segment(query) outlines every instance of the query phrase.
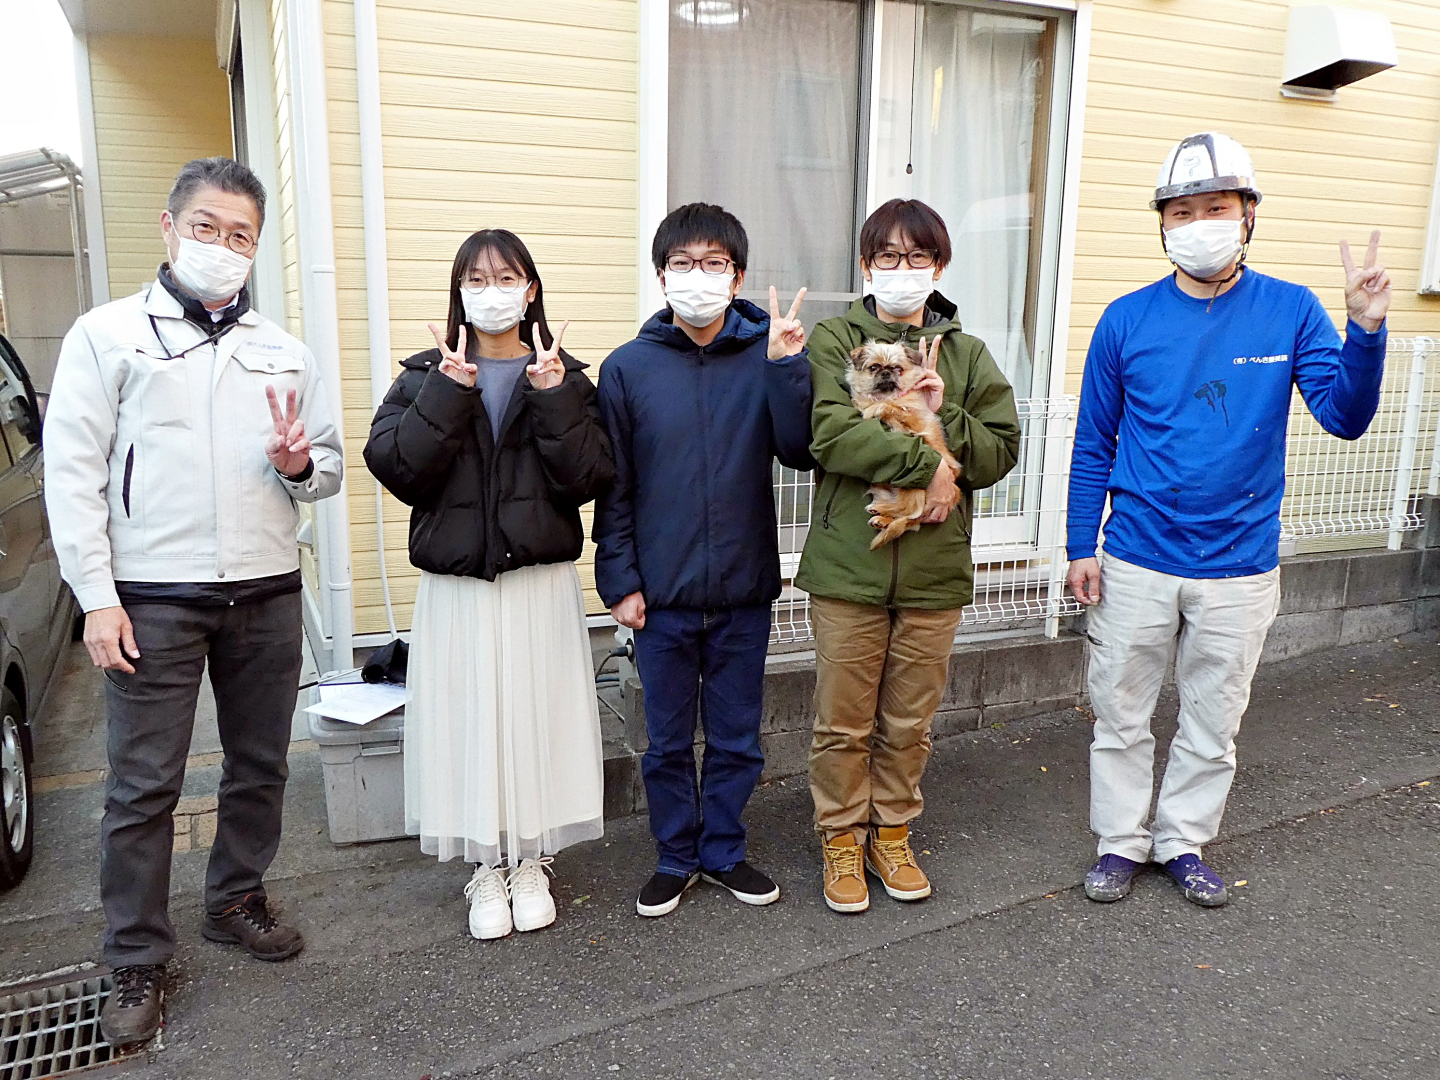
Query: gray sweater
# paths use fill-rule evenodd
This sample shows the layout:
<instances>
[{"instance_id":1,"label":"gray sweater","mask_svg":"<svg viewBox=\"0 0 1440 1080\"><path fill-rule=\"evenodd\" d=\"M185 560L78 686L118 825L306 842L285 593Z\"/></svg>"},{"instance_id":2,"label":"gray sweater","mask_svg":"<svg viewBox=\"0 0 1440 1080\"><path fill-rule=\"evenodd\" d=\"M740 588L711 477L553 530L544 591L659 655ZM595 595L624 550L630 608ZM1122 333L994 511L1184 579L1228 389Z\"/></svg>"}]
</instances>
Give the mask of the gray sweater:
<instances>
[{"instance_id":1,"label":"gray sweater","mask_svg":"<svg viewBox=\"0 0 1440 1080\"><path fill-rule=\"evenodd\" d=\"M499 359L476 357L474 361L477 367L475 387L481 392L483 405L490 420L493 438L498 442L502 422L512 397L524 375L524 368L535 361L534 352L512 359Z\"/></svg>"}]
</instances>

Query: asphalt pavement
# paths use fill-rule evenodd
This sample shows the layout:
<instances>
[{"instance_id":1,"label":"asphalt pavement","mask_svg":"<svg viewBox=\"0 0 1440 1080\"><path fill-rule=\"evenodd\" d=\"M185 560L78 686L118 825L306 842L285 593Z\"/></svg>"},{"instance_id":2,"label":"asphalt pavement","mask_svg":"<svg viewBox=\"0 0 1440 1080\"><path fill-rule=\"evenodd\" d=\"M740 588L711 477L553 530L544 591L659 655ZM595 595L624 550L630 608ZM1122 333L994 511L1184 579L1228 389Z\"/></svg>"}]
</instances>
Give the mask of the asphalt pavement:
<instances>
[{"instance_id":1,"label":"asphalt pavement","mask_svg":"<svg viewBox=\"0 0 1440 1080\"><path fill-rule=\"evenodd\" d=\"M1230 906L1208 911L1189 905L1162 872L1147 873L1122 903L1092 905L1078 887L1094 855L1086 820L1089 717L1077 709L941 741L926 777L927 810L914 832L936 895L911 906L874 894L868 914L842 918L824 908L807 788L798 778L763 786L750 805L751 859L781 882L782 900L766 909L746 908L712 885L697 888L669 918L641 920L633 896L654 865L643 817L610 823L606 838L562 853L555 862L558 920L551 929L488 943L468 938L462 894L467 868L423 857L412 840L336 849L325 836L319 765L313 752L294 753L284 841L271 878L271 895L307 930L307 950L286 965L267 965L199 939L204 853L176 855L171 912L181 937L161 1048L126 1072L140 1078L676 1077L697 1078L1238 1078L1440 1078L1440 908L1440 648L1433 633L1312 655L1261 668L1239 745L1240 769L1221 837L1206 857L1235 886ZM37 803L41 855L28 881L0 899L0 978L13 979L94 958L101 925L95 881L100 785L79 783L42 794ZM1173 729L1174 693L1165 694L1156 721L1162 752ZM213 791L217 767L193 769L186 793Z\"/></svg>"}]
</instances>

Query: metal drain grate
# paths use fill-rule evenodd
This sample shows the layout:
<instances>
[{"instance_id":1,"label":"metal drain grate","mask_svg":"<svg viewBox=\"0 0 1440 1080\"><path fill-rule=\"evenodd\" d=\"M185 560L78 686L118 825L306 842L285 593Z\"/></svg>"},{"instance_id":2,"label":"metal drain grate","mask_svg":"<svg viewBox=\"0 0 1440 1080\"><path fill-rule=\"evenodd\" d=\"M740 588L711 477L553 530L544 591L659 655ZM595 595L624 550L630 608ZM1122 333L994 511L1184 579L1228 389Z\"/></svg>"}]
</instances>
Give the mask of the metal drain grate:
<instances>
[{"instance_id":1,"label":"metal drain grate","mask_svg":"<svg viewBox=\"0 0 1440 1080\"><path fill-rule=\"evenodd\" d=\"M0 1080L37 1080L68 1075L116 1060L125 1055L108 1044L99 1030L99 1013L113 986L109 972L91 971L87 976L62 982L24 984L0 992Z\"/></svg>"}]
</instances>

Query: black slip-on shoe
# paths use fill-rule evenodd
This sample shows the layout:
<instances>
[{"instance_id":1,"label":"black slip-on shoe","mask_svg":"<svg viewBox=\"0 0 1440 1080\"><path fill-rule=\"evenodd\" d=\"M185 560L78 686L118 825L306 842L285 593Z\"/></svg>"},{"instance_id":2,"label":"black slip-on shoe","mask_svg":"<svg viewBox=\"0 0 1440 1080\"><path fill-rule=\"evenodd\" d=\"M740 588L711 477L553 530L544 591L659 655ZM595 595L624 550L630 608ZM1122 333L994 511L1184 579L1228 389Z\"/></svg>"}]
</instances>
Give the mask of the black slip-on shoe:
<instances>
[{"instance_id":1,"label":"black slip-on shoe","mask_svg":"<svg viewBox=\"0 0 1440 1080\"><path fill-rule=\"evenodd\" d=\"M219 943L241 945L255 958L271 962L284 960L300 952L304 946L303 936L297 929L280 923L270 914L265 897L249 893L242 902L217 915L207 915L202 927L202 935L208 940Z\"/></svg>"},{"instance_id":2,"label":"black slip-on shoe","mask_svg":"<svg viewBox=\"0 0 1440 1080\"><path fill-rule=\"evenodd\" d=\"M113 987L101 1013L100 1029L107 1042L114 1048L149 1041L161 1026L164 976L164 967L157 965L138 965L116 968L113 974Z\"/></svg>"},{"instance_id":3,"label":"black slip-on shoe","mask_svg":"<svg viewBox=\"0 0 1440 1080\"><path fill-rule=\"evenodd\" d=\"M637 899L636 908L639 915L647 917L661 917L675 910L683 893L695 885L699 879L698 872L683 876L661 872L656 872L643 887Z\"/></svg>"},{"instance_id":4,"label":"black slip-on shoe","mask_svg":"<svg viewBox=\"0 0 1440 1080\"><path fill-rule=\"evenodd\" d=\"M763 906L775 902L780 896L780 888L765 875L742 860L728 871L722 872L703 871L701 876L706 881L726 889L744 903L755 906Z\"/></svg>"}]
</instances>

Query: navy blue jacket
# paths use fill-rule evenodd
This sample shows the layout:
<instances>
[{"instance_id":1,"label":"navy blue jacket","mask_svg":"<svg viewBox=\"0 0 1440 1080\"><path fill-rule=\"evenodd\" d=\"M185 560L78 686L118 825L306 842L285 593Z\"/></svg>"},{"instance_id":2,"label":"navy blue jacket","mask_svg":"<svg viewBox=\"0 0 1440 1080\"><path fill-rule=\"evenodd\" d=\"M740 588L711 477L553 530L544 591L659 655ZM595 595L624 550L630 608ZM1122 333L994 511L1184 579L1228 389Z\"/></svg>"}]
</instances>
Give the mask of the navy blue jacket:
<instances>
[{"instance_id":1,"label":"navy blue jacket","mask_svg":"<svg viewBox=\"0 0 1440 1080\"><path fill-rule=\"evenodd\" d=\"M809 452L811 398L810 365L806 350L777 362L767 360L769 315L748 301L734 300L717 339L701 349L676 325L668 307L648 320L636 338L615 350L601 366L598 387L600 409L613 443L615 482L597 499L594 524L596 586L604 603L611 607L633 592L642 591L647 608L724 608L773 602L781 588L771 459L804 471L815 467Z\"/></svg>"}]
</instances>

